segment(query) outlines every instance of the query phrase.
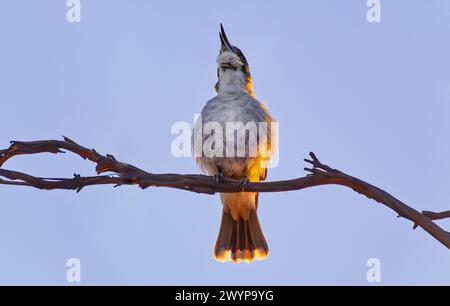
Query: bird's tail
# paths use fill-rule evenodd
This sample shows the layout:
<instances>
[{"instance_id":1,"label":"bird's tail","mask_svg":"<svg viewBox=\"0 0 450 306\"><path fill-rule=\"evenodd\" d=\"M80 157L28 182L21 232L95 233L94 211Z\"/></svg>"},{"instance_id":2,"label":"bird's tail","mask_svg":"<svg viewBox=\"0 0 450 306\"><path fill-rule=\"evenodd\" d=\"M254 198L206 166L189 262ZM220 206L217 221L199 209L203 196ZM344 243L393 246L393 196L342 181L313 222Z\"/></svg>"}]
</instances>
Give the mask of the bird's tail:
<instances>
[{"instance_id":1,"label":"bird's tail","mask_svg":"<svg viewBox=\"0 0 450 306\"><path fill-rule=\"evenodd\" d=\"M255 259L262 260L268 256L269 250L256 214L256 210L251 210L248 219L245 219L241 217L237 220L233 219L231 214L224 210L222 214L221 224L214 251L214 258L221 262L226 262L231 260L236 263L243 261L250 263Z\"/></svg>"}]
</instances>

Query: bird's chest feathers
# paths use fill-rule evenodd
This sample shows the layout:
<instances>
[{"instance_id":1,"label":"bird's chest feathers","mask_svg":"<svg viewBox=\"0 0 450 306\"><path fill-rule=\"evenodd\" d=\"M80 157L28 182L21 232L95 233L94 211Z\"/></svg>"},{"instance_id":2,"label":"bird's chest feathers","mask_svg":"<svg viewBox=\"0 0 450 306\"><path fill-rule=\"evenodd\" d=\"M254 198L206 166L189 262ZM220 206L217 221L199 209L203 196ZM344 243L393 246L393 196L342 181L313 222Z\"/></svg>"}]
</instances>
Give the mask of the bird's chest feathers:
<instances>
[{"instance_id":1,"label":"bird's chest feathers","mask_svg":"<svg viewBox=\"0 0 450 306\"><path fill-rule=\"evenodd\" d=\"M248 166L251 159L257 156L249 156L249 144L250 132L242 131L235 131L234 129L244 128L247 123L257 122L258 105L253 105L247 101L244 96L238 97L227 96L219 99L212 105L208 109L204 114L204 124L211 122L215 122L219 123L222 129L223 153L222 158L208 158L200 162L210 164L214 170L209 172L215 173L219 168L224 175L238 179L247 176ZM244 150L244 155L236 156L238 151L238 146L243 146ZM205 134L204 140L209 138L211 134ZM234 153L230 156L225 152L232 152Z\"/></svg>"},{"instance_id":2,"label":"bird's chest feathers","mask_svg":"<svg viewBox=\"0 0 450 306\"><path fill-rule=\"evenodd\" d=\"M233 100L229 101L225 101L218 105L216 109L211 115L211 120L219 122L223 124L228 122L232 123L233 122L239 122L243 120L245 116L244 116L245 107L244 103L243 103L238 100Z\"/></svg>"}]
</instances>

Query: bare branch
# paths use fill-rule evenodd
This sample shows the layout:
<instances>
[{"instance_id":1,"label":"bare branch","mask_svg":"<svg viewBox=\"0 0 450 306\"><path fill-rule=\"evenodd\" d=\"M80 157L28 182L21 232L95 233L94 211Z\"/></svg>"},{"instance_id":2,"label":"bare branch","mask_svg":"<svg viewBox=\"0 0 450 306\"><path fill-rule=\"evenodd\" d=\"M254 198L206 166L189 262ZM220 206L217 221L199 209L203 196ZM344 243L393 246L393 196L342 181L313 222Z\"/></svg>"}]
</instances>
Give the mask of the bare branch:
<instances>
[{"instance_id":1,"label":"bare branch","mask_svg":"<svg viewBox=\"0 0 450 306\"><path fill-rule=\"evenodd\" d=\"M422 214L426 216L430 219L432 220L436 220L450 218L450 211L436 212L426 211L422 211Z\"/></svg>"},{"instance_id":2,"label":"bare branch","mask_svg":"<svg viewBox=\"0 0 450 306\"><path fill-rule=\"evenodd\" d=\"M108 172L112 174L85 177L75 174L73 178L48 178L36 177L23 173L0 168L0 185L10 185L27 186L46 190L59 189L66 189L79 191L86 186L101 185L137 185L144 189L150 187L164 187L175 188L198 193L213 194L217 192L225 193L236 192L277 192L297 190L324 185L339 185L347 187L394 210L398 215L413 222L414 228L419 226L444 245L450 250L450 233L444 230L431 220L450 218L450 211L438 213L426 211L421 213L397 199L382 189L321 163L314 153L310 153L310 159L305 159L312 167L304 169L309 172L307 176L289 180L242 184L243 182L224 177L222 181L218 183L210 176L195 174L156 174L150 173L131 165L117 161L112 155L102 155L93 149L88 149L76 143L65 136L63 141L51 140L25 142L13 141L8 149L0 150L0 167L4 165L6 161L18 155L44 153L63 153L63 150L72 152L95 163L97 175Z\"/></svg>"}]
</instances>

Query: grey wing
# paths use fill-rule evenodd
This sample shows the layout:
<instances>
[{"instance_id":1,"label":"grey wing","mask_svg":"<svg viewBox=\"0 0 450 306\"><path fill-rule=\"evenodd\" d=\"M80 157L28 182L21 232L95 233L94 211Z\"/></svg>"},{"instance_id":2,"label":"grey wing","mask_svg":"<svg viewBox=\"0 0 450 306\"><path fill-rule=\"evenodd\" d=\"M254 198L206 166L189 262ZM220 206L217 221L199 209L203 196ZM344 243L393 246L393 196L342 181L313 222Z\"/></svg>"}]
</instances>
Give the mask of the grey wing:
<instances>
[{"instance_id":1,"label":"grey wing","mask_svg":"<svg viewBox=\"0 0 450 306\"><path fill-rule=\"evenodd\" d=\"M217 104L217 97L213 97L215 98L210 99L202 109L200 115L197 119L194 126L191 137L191 150L194 157L199 155L195 155L200 152L195 152L196 147L195 149L196 137L198 136L202 136L196 141L200 141L196 144L201 144L199 143L203 141L203 136L204 136L201 129L204 123L205 122L209 121L210 114L214 112Z\"/></svg>"}]
</instances>

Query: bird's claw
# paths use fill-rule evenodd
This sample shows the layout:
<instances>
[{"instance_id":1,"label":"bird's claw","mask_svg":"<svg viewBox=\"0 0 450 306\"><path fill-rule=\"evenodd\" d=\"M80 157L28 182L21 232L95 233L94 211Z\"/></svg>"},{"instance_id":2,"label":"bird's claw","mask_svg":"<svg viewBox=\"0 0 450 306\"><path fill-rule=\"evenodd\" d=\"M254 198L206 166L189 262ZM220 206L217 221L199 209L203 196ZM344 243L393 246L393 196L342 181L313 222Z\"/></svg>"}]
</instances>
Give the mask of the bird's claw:
<instances>
[{"instance_id":1,"label":"bird's claw","mask_svg":"<svg viewBox=\"0 0 450 306\"><path fill-rule=\"evenodd\" d=\"M248 186L249 180L247 177L245 177L241 180L240 185L241 187L245 187L247 184Z\"/></svg>"},{"instance_id":2,"label":"bird's claw","mask_svg":"<svg viewBox=\"0 0 450 306\"><path fill-rule=\"evenodd\" d=\"M213 178L213 182L216 184L218 184L222 182L223 181L223 177L224 177L222 173L221 172L217 172L219 173L214 174Z\"/></svg>"}]
</instances>

